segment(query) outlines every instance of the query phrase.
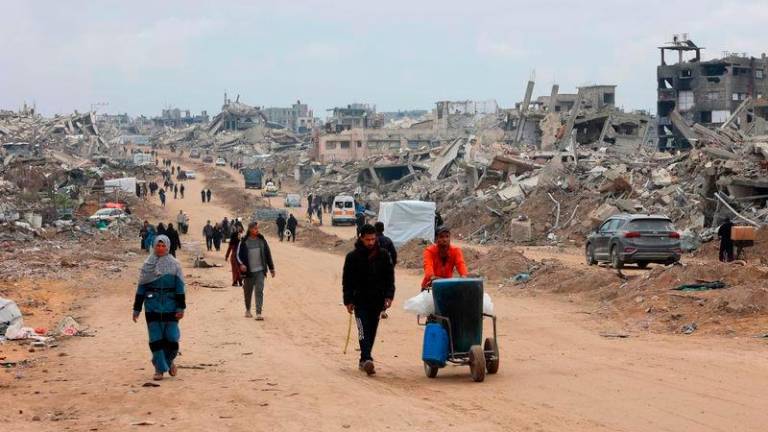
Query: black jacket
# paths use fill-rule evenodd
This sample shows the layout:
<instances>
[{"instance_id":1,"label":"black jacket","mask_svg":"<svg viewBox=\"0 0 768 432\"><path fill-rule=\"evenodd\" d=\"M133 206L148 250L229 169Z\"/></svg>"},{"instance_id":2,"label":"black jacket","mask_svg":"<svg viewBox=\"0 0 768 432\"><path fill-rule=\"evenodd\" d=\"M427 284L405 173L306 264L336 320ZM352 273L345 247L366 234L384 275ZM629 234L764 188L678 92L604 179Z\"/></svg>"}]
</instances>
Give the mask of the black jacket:
<instances>
[{"instance_id":1,"label":"black jacket","mask_svg":"<svg viewBox=\"0 0 768 432\"><path fill-rule=\"evenodd\" d=\"M268 271L273 271L275 269L270 249L268 243L263 235L259 234L257 237L263 241L264 246L261 250L262 260L264 264L264 274L266 275ZM244 236L240 241L237 253L237 258L239 263L246 266L246 268L250 269L247 242L248 236ZM248 270L244 274L249 275Z\"/></svg>"},{"instance_id":2,"label":"black jacket","mask_svg":"<svg viewBox=\"0 0 768 432\"><path fill-rule=\"evenodd\" d=\"M166 236L168 236L170 241L171 241L170 250L172 251L176 251L177 249L181 249L181 244L179 235L175 228L170 228L166 230Z\"/></svg>"},{"instance_id":3,"label":"black jacket","mask_svg":"<svg viewBox=\"0 0 768 432\"><path fill-rule=\"evenodd\" d=\"M287 221L281 214L276 220L276 224L278 229L282 231L283 230L285 229Z\"/></svg>"},{"instance_id":4,"label":"black jacket","mask_svg":"<svg viewBox=\"0 0 768 432\"><path fill-rule=\"evenodd\" d=\"M353 304L357 307L369 307L379 310L383 309L385 299L393 299L395 292L395 280L394 267L387 251L379 247L375 257L369 258L369 252L359 240L355 246L355 250L347 254L344 265L342 282L343 288L343 301L345 305Z\"/></svg>"},{"instance_id":5,"label":"black jacket","mask_svg":"<svg viewBox=\"0 0 768 432\"><path fill-rule=\"evenodd\" d=\"M393 265L396 266L397 262L397 251L391 239L384 235L382 234L377 236L380 247L386 250L389 254Z\"/></svg>"},{"instance_id":6,"label":"black jacket","mask_svg":"<svg viewBox=\"0 0 768 432\"><path fill-rule=\"evenodd\" d=\"M295 230L298 224L298 222L296 218L291 215L288 219L287 222L287 228L292 231Z\"/></svg>"},{"instance_id":7,"label":"black jacket","mask_svg":"<svg viewBox=\"0 0 768 432\"><path fill-rule=\"evenodd\" d=\"M731 236L731 232L734 225L732 222L724 222L718 230L718 235L723 243L728 243L732 242Z\"/></svg>"}]
</instances>

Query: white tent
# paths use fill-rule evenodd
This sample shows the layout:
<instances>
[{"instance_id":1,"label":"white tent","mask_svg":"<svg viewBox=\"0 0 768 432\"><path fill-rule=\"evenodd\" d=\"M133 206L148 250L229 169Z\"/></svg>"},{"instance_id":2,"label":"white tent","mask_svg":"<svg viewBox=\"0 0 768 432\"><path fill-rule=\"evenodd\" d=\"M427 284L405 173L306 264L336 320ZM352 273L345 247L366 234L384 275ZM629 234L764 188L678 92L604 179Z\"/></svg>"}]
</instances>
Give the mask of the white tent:
<instances>
[{"instance_id":1,"label":"white tent","mask_svg":"<svg viewBox=\"0 0 768 432\"><path fill-rule=\"evenodd\" d=\"M134 176L129 178L122 178L107 180L104 181L105 189L106 192L112 192L116 189L129 193L135 193L137 180Z\"/></svg>"},{"instance_id":2,"label":"white tent","mask_svg":"<svg viewBox=\"0 0 768 432\"><path fill-rule=\"evenodd\" d=\"M384 223L385 231L385 235L392 240L396 247L400 247L414 238L418 238L430 241L434 241L434 226L436 206L435 202L413 201L398 201L394 202L381 202L379 210L378 220Z\"/></svg>"}]
</instances>

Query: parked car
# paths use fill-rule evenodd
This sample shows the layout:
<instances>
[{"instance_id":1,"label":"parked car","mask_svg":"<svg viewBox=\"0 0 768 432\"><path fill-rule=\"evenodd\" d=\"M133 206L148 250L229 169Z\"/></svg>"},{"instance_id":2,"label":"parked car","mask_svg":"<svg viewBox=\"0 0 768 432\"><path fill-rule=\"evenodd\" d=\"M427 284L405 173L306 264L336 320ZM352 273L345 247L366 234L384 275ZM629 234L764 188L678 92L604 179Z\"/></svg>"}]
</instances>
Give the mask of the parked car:
<instances>
[{"instance_id":1,"label":"parked car","mask_svg":"<svg viewBox=\"0 0 768 432\"><path fill-rule=\"evenodd\" d=\"M332 226L344 223L355 224L356 218L356 211L354 197L347 195L339 195L334 198L331 220Z\"/></svg>"},{"instance_id":2,"label":"parked car","mask_svg":"<svg viewBox=\"0 0 768 432\"><path fill-rule=\"evenodd\" d=\"M208 163L213 163L214 161L213 156L211 155L207 155L202 158L202 160L203 162Z\"/></svg>"},{"instance_id":3,"label":"parked car","mask_svg":"<svg viewBox=\"0 0 768 432\"><path fill-rule=\"evenodd\" d=\"M223 158L220 157L216 159L215 164L217 166L226 166L227 164L226 160Z\"/></svg>"},{"instance_id":4,"label":"parked car","mask_svg":"<svg viewBox=\"0 0 768 432\"><path fill-rule=\"evenodd\" d=\"M284 201L284 207L288 208L295 207L301 207L301 196L298 194L287 194Z\"/></svg>"},{"instance_id":5,"label":"parked car","mask_svg":"<svg viewBox=\"0 0 768 432\"><path fill-rule=\"evenodd\" d=\"M194 170L187 170L185 171L184 171L186 179L194 179L196 178L196 174Z\"/></svg>"},{"instance_id":6,"label":"parked car","mask_svg":"<svg viewBox=\"0 0 768 432\"><path fill-rule=\"evenodd\" d=\"M103 220L106 221L115 221L113 220L128 218L129 216L122 209L116 208L104 208L99 210L91 216L88 219L95 222Z\"/></svg>"},{"instance_id":7,"label":"parked car","mask_svg":"<svg viewBox=\"0 0 768 432\"><path fill-rule=\"evenodd\" d=\"M609 262L615 269L621 269L626 264L635 264L641 268L646 268L651 263L672 264L680 261L682 252L679 232L676 231L671 220L665 216L659 215L619 214L606 219L595 232L591 233L587 238L585 252L587 264L594 265L600 262Z\"/></svg>"},{"instance_id":8,"label":"parked car","mask_svg":"<svg viewBox=\"0 0 768 432\"><path fill-rule=\"evenodd\" d=\"M265 197L275 197L278 195L279 189L272 181L267 181L264 187L262 194Z\"/></svg>"}]
</instances>

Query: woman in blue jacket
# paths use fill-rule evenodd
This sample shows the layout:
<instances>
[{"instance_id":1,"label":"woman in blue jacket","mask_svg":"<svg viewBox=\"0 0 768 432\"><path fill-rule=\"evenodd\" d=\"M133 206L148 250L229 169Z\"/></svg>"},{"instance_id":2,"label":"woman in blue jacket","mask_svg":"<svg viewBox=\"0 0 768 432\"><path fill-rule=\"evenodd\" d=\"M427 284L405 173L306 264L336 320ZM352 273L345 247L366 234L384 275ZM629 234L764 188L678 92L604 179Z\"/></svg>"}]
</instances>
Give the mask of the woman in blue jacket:
<instances>
[{"instance_id":1,"label":"woman in blue jacket","mask_svg":"<svg viewBox=\"0 0 768 432\"><path fill-rule=\"evenodd\" d=\"M178 353L180 334L178 321L183 318L186 307L185 296L185 287L182 270L179 262L169 254L170 240L166 235L160 235L155 238L151 254L142 266L133 308L133 322L137 321L143 305L145 313L149 336L149 345L155 370L154 380L162 380L164 373L168 372L170 376L176 376L177 370L174 360Z\"/></svg>"}]
</instances>

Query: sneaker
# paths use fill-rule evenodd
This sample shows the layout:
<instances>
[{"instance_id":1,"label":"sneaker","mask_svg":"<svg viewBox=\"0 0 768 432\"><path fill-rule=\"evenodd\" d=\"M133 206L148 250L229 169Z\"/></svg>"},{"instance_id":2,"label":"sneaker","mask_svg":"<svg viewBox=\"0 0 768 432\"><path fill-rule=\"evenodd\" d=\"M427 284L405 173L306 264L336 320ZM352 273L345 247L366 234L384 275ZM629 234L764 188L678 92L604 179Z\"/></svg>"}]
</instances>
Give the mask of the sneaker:
<instances>
[{"instance_id":1,"label":"sneaker","mask_svg":"<svg viewBox=\"0 0 768 432\"><path fill-rule=\"evenodd\" d=\"M375 366L373 361L371 360L366 360L361 364L361 368L366 374L370 376L375 375Z\"/></svg>"},{"instance_id":2,"label":"sneaker","mask_svg":"<svg viewBox=\"0 0 768 432\"><path fill-rule=\"evenodd\" d=\"M259 313L257 313L255 319L257 321L262 321L264 320L263 316Z\"/></svg>"},{"instance_id":3,"label":"sneaker","mask_svg":"<svg viewBox=\"0 0 768 432\"><path fill-rule=\"evenodd\" d=\"M253 316L250 311L246 311L245 316L247 318L252 318Z\"/></svg>"}]
</instances>

